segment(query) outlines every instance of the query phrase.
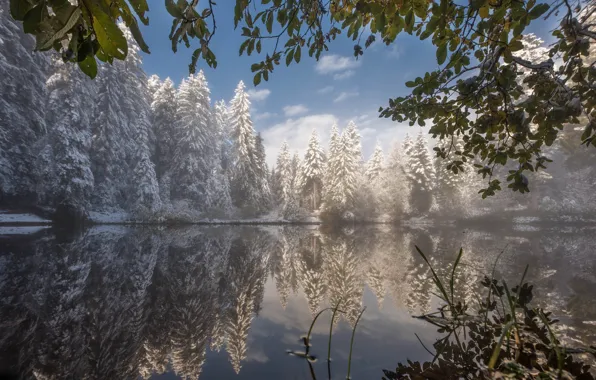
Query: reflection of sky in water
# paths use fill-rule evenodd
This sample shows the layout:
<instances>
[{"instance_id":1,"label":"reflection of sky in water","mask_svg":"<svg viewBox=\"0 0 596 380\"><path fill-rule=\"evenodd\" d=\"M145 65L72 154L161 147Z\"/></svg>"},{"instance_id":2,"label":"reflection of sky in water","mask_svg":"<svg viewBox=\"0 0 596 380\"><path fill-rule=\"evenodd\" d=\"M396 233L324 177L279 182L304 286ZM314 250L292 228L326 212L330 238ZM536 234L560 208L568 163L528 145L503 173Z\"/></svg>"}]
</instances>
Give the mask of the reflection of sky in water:
<instances>
[{"instance_id":1,"label":"reflection of sky in water","mask_svg":"<svg viewBox=\"0 0 596 380\"><path fill-rule=\"evenodd\" d=\"M312 319L306 299L302 291L290 296L285 311L281 305L274 281L271 277L266 283L262 309L257 317L253 320L248 338L248 352L240 373L236 375L229 363L226 351L208 353L201 378L210 379L311 379L306 361L287 355L286 349L304 350L298 339L308 331ZM415 337L414 332L429 343L436 334L434 327L414 319L404 310L399 311L389 297L385 299L381 311L378 306L376 296L367 288L364 293L363 304L367 308L358 326L353 351L352 378L381 378L383 368L393 369L397 363L397 358L409 358L413 360L425 360L429 357ZM332 375L334 379L345 379L352 328L343 320L334 331L332 341ZM313 329L311 353L317 356L318 360L313 365L317 374L327 379L326 358L330 316L325 317L321 316ZM158 379L179 378L171 373L152 377Z\"/></svg>"},{"instance_id":2,"label":"reflection of sky in water","mask_svg":"<svg viewBox=\"0 0 596 380\"><path fill-rule=\"evenodd\" d=\"M459 246L465 253L455 282L457 296L472 302L481 276L490 271L497 255L504 249L496 274L516 284L526 264L531 264L527 279L536 285L536 303L548 303L564 323L558 329L574 343L595 338L596 300L596 246L591 229L534 231L528 230L488 233L453 228L431 231L366 228L346 234L327 235L315 229L269 227L265 230L250 228L193 228L168 230L99 228L73 238L56 237L49 231L41 231L39 238L19 236L0 239L0 316L4 322L0 327L0 370L18 361L31 375L33 370L54 378L78 378L92 370L112 378L125 378L121 371L156 368L157 359L144 351L148 346L165 361L177 357L178 368L201 373L200 379L310 379L307 362L287 354L286 350L303 350L298 338L308 331L314 312L344 297L349 314L339 319L332 338L332 378L345 380L352 328L349 323L363 306L367 308L356 331L351 378L381 378L383 369L393 370L399 361L430 358L414 334L430 348L436 336L436 328L410 316L433 310L438 304L432 293L429 270L413 249L417 243L427 255L440 276L448 275ZM318 320L313 330L311 353L320 359L313 365L320 378L327 378L326 358L330 316L329 311ZM216 320L225 325L228 340L231 332L238 332L234 345L224 345L218 353L209 349L216 326ZM171 361L165 373L151 377L157 379L176 379ZM103 355L102 368L97 367L90 352ZM104 345L93 345L100 335ZM231 358L235 350L236 375ZM61 356L51 356L55 349Z\"/></svg>"}]
</instances>

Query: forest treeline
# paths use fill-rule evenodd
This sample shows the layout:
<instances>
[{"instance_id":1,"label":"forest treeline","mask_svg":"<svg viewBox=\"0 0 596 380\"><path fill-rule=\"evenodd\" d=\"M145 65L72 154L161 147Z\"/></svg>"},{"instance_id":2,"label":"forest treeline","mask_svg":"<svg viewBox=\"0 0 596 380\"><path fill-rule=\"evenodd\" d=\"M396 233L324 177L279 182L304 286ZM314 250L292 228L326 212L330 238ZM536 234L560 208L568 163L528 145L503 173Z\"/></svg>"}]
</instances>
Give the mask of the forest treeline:
<instances>
[{"instance_id":1,"label":"forest treeline","mask_svg":"<svg viewBox=\"0 0 596 380\"><path fill-rule=\"evenodd\" d=\"M301 220L310 216L363 221L399 221L405 218L431 215L452 218L461 218L510 210L526 209L532 212L579 213L593 211L594 171L594 150L579 145L579 132L572 125L565 128L562 138L547 151L553 161L547 171L536 173L530 194L522 195L505 190L483 202L478 192L490 178L482 178L476 172L481 169L468 162L453 167L449 162L457 161L462 142L459 138L439 141L434 149L446 153L446 159L434 156L422 131L415 137L396 142L386 158L378 145L369 161L363 159L360 135L356 124L351 122L341 131L332 125L329 145L324 149L314 129L305 155L298 155L287 142L282 145L274 167L268 167L262 138L251 121L249 96L243 82L239 83L231 100L212 102L208 83L202 71L185 79L177 86L168 78L164 80L143 72L140 51L129 31L124 29L130 48L126 59L101 66L96 80L90 80L73 65L64 63L60 57L32 52L34 42L8 14L6 3L0 6L0 74L2 78L0 100L0 204L4 207L38 207L59 220L85 220L92 212L129 214L133 219L157 221L192 221L210 219L254 218L266 215L289 220ZM524 54L543 54L540 40L531 36L525 39ZM507 170L502 170L499 175L508 176Z\"/></svg>"}]
</instances>

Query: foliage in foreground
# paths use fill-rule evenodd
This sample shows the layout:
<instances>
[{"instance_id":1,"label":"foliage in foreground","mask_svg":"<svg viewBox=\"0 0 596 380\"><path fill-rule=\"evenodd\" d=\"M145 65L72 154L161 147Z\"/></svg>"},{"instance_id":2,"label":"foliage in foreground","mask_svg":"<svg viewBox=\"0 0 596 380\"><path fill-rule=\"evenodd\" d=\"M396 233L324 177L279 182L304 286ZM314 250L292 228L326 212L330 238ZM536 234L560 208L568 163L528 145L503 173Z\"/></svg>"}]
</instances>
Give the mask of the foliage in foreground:
<instances>
[{"instance_id":1,"label":"foliage in foreground","mask_svg":"<svg viewBox=\"0 0 596 380\"><path fill-rule=\"evenodd\" d=\"M402 379L485 378L514 378L518 379L537 378L563 378L594 379L590 365L576 359L575 354L591 354L596 360L596 347L577 349L564 346L554 333L552 326L558 321L552 317L552 313L537 307L531 307L533 285L524 282L527 267L518 285L509 290L507 283L485 276L482 285L487 291L486 297L479 300L478 310L473 310L471 305L457 299L454 294L454 276L463 251L461 249L453 268L448 285L441 281L422 252L417 249L433 272L433 280L443 304L437 312L418 317L438 327L438 332L445 335L434 344L435 352L432 361L423 363L410 361L399 363L395 371L384 370L386 380Z\"/></svg>"},{"instance_id":2,"label":"foliage in foreground","mask_svg":"<svg viewBox=\"0 0 596 380\"><path fill-rule=\"evenodd\" d=\"M543 153L544 146L551 146L566 123L580 124L584 129L581 139L586 145L596 146L596 68L590 56L596 36L594 21L596 9L590 1L551 0L547 2L532 0L471 0L459 2L448 0L406 0L402 1L368 0L323 1L319 0L263 0L259 1L237 0L234 10L234 25L241 28L244 40L239 49L239 55L266 52L265 59L251 65L256 86L280 64L300 63L303 49L317 59L328 49L328 44L344 31L355 43L353 56L357 57L379 37L387 45L394 43L398 35L406 33L424 40L429 38L436 49L437 69L406 83L412 94L391 99L387 107L380 109L381 116L422 126L431 118L434 125L429 131L433 136L453 141L449 149L436 152L443 159L454 150L453 137L463 136L465 144L448 166L457 174L469 160L479 159L478 173L488 178L488 186L481 190L483 197L494 195L501 187L500 180L492 178L495 165L505 166L509 160L518 163L508 175L509 188L523 193L529 191L528 180L524 172L541 170L549 160ZM121 19L130 29L141 49L150 52L138 27L138 22L149 24L147 0L79 0L10 0L12 17L23 22L24 32L36 35L36 50L54 49L61 52L65 60L77 63L86 74L94 78L97 73L97 59L106 62L126 58L129 44L116 23ZM191 37L201 44L194 51L189 68L194 73L199 58L215 69L218 61L209 46L216 32L215 1L165 0L166 9L174 19L170 35L174 52L182 42L189 48ZM544 57L523 57L518 54L523 47L522 38L526 28L541 17L558 20L552 34L555 40Z\"/></svg>"},{"instance_id":3,"label":"foliage in foreground","mask_svg":"<svg viewBox=\"0 0 596 380\"><path fill-rule=\"evenodd\" d=\"M409 360L399 363L394 371L384 370L383 380L412 379L420 380L425 379L567 379L596 380L590 363L596 361L596 346L575 348L564 346L552 330L557 321L552 314L539 307L530 306L533 296L533 286L524 281L528 266L518 285L510 289L506 282L494 279L494 268L491 277L485 276L481 283L486 292L486 296L478 295L476 308L459 299L454 288L455 274L464 250L460 250L447 282L437 274L423 252L415 247L432 272L432 279L442 303L437 312L414 317L435 325L443 336L434 343L434 353L420 342L433 357L431 361L422 363ZM332 312L328 342L327 365L329 379L331 379L331 362L330 357L332 332L337 313L344 313L341 309L342 299L332 308L323 309L315 316L308 332L302 339L305 348L304 352L288 351L288 353L306 360L313 380L317 378L312 364L317 358L311 354L310 336L314 325L321 314L327 311ZM355 331L364 308L355 321L349 350L347 378L350 378Z\"/></svg>"}]
</instances>

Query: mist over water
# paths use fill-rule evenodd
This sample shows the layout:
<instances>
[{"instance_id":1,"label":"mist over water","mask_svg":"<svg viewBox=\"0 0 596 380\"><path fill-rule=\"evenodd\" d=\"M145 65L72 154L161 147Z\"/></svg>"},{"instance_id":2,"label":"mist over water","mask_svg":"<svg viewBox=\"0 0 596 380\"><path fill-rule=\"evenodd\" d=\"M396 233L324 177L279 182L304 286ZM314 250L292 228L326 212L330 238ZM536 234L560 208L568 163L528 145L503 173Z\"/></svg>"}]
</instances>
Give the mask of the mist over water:
<instances>
[{"instance_id":1,"label":"mist over water","mask_svg":"<svg viewBox=\"0 0 596 380\"><path fill-rule=\"evenodd\" d=\"M266 378L309 378L306 362L286 354L286 350L301 350L299 337L306 333L316 312L342 300L344 312L335 326L332 343L332 378L345 378L352 328L362 307L367 307L356 332L351 378L381 378L383 369L394 369L398 361L430 359L415 334L430 347L437 336L435 327L410 317L428 312L437 306L429 270L413 247L417 244L427 255L440 276L448 276L460 246L465 252L455 281L457 297L473 304L484 274L490 274L497 256L503 251L495 270L496 276L516 284L529 263L527 280L535 286L536 304L548 307L561 321L557 328L564 341L578 344L596 341L596 254L593 227L506 228L495 232L459 227L396 229L372 226L327 231L318 228L288 227L231 227L135 228L99 226L74 235L51 229L16 236L17 228L0 237L0 371L17 373L23 378L98 378L102 379L149 378L261 379ZM327 342L330 318L325 314L314 327L311 353L319 357L314 370L326 375Z\"/></svg>"}]
</instances>

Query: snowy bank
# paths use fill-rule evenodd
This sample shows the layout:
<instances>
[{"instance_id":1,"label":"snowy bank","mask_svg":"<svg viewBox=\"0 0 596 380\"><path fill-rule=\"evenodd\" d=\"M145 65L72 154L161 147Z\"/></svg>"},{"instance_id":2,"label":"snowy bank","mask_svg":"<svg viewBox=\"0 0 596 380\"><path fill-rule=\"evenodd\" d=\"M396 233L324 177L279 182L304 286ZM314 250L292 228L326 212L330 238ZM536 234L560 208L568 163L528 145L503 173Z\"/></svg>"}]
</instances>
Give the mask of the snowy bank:
<instances>
[{"instance_id":1,"label":"snowy bank","mask_svg":"<svg viewBox=\"0 0 596 380\"><path fill-rule=\"evenodd\" d=\"M18 225L37 224L35 225L51 224L51 221L30 213L26 213L16 212L5 210L0 210L0 225Z\"/></svg>"}]
</instances>

